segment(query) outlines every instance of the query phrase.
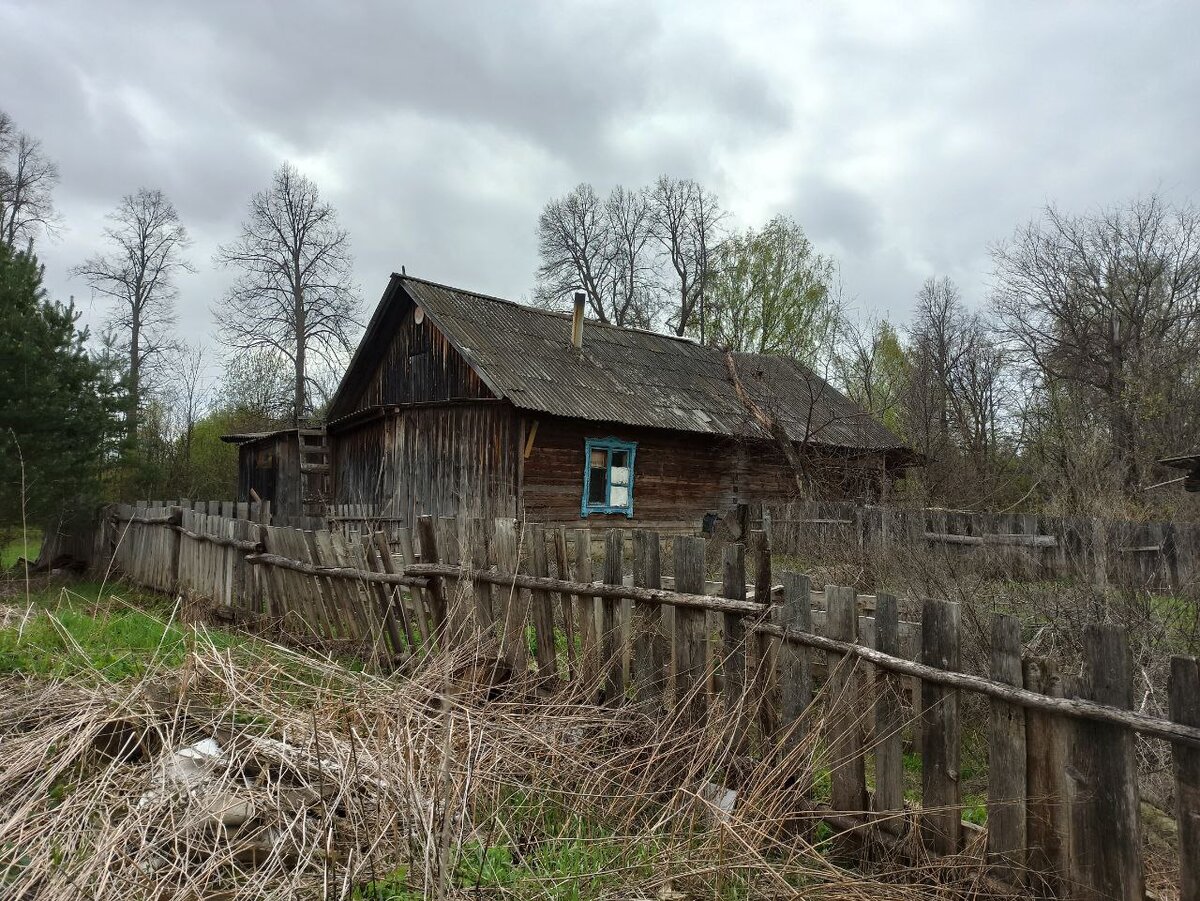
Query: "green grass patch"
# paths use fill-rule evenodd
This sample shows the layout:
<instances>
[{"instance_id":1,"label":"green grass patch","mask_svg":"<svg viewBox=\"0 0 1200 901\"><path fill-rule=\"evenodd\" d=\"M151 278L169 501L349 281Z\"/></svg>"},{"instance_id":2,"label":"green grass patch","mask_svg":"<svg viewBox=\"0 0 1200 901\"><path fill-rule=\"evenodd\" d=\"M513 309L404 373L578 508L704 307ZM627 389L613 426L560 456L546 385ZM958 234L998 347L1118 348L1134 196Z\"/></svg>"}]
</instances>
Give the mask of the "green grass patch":
<instances>
[{"instance_id":1,"label":"green grass patch","mask_svg":"<svg viewBox=\"0 0 1200 901\"><path fill-rule=\"evenodd\" d=\"M534 897L560 901L581 901L618 892L621 886L635 883L652 875L661 864L660 849L647 838L631 840L562 807L552 799L524 791L509 792L490 816L481 816L480 833L490 833L486 839L476 838L461 846L450 882L459 891L486 896ZM424 896L405 866L386 877L359 888L353 897L361 901L416 901Z\"/></svg>"},{"instance_id":2,"label":"green grass patch","mask_svg":"<svg viewBox=\"0 0 1200 901\"><path fill-rule=\"evenodd\" d=\"M18 673L57 677L74 676L92 680L117 681L142 675L150 664L177 666L183 662L188 640L188 630L171 622L172 609L167 599L118 585L104 585L92 581L42 589L29 595L15 593L6 598L5 625L0 630L0 673ZM211 633L212 641L219 647L232 645L236 639L219 633Z\"/></svg>"},{"instance_id":3,"label":"green grass patch","mask_svg":"<svg viewBox=\"0 0 1200 901\"><path fill-rule=\"evenodd\" d=\"M19 560L23 557L32 561L36 559L40 550L43 538L43 532L39 529L0 528L0 572L6 571L15 566Z\"/></svg>"}]
</instances>

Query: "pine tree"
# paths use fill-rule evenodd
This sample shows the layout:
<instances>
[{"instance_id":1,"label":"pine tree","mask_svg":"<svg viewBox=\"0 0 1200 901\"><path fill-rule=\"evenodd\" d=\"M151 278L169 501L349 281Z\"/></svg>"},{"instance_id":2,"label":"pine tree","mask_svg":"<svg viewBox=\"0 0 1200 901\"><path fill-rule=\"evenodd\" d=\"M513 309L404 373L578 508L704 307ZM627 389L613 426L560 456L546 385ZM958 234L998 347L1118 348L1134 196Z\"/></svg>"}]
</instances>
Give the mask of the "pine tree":
<instances>
[{"instance_id":1,"label":"pine tree","mask_svg":"<svg viewBox=\"0 0 1200 901\"><path fill-rule=\"evenodd\" d=\"M19 253L0 243L0 527L25 521L42 525L59 521L64 511L85 507L98 499L102 463L114 429L117 394L101 365L86 350L87 333L77 328L79 314L73 305L50 301L42 286L42 270L31 248Z\"/></svg>"}]
</instances>

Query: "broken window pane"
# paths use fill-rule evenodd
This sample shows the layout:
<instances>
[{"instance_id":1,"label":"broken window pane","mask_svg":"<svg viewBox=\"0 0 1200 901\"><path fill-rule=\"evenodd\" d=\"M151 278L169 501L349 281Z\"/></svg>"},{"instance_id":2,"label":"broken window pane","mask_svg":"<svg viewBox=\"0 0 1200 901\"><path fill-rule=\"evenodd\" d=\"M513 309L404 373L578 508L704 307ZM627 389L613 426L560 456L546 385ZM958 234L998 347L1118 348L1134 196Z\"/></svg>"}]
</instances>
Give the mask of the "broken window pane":
<instances>
[{"instance_id":1,"label":"broken window pane","mask_svg":"<svg viewBox=\"0 0 1200 901\"><path fill-rule=\"evenodd\" d=\"M606 464L607 454L600 452L605 462L597 468L594 464L591 468L589 482L588 503L595 505L606 505L607 471ZM593 452L593 461L595 454Z\"/></svg>"}]
</instances>

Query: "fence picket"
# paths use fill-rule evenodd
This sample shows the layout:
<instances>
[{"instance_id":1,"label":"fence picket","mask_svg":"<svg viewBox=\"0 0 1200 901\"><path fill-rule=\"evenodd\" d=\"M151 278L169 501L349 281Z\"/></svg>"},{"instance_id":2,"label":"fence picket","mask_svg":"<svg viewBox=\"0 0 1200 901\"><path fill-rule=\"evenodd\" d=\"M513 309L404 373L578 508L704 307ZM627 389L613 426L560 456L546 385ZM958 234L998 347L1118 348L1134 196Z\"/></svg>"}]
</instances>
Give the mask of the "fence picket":
<instances>
[{"instance_id":1,"label":"fence picket","mask_svg":"<svg viewBox=\"0 0 1200 901\"><path fill-rule=\"evenodd\" d=\"M745 739L745 712L746 636L743 615L735 613L726 613L722 615L723 643L720 665L723 684L722 692L727 715L732 715L730 742L736 753L740 753ZM742 601L746 599L745 547L741 542L724 546L722 565L722 597Z\"/></svg>"},{"instance_id":2,"label":"fence picket","mask_svg":"<svg viewBox=\"0 0 1200 901\"><path fill-rule=\"evenodd\" d=\"M1027 842L1025 801L1026 777L1026 731L1024 710L1014 705L993 699L991 703L990 740L988 762L988 816L987 851L992 861L1011 883L1020 883L1024 868ZM1022 683L1021 660L1021 625L1019 619L1011 615L995 614L992 621L991 679L1019 687Z\"/></svg>"},{"instance_id":3,"label":"fence picket","mask_svg":"<svg viewBox=\"0 0 1200 901\"><path fill-rule=\"evenodd\" d=\"M1200 901L1200 749L1174 742L1172 748L1176 790L1176 819L1179 831L1180 901ZM1200 727L1200 667L1196 658L1177 656L1172 658L1168 689L1170 716L1174 722Z\"/></svg>"},{"instance_id":4,"label":"fence picket","mask_svg":"<svg viewBox=\"0 0 1200 901\"><path fill-rule=\"evenodd\" d=\"M706 656L705 611L677 606L675 612L674 673L675 671L674 702L680 710L679 718L686 725L695 725L703 719L706 701L707 665ZM703 538L677 537L674 542L674 584L676 592L704 594L705 543Z\"/></svg>"},{"instance_id":5,"label":"fence picket","mask_svg":"<svg viewBox=\"0 0 1200 901\"><path fill-rule=\"evenodd\" d=\"M784 745L785 758L803 743L799 725L812 700L812 675L810 649L795 643L785 641L780 651L780 677L782 692L780 732ZM812 626L811 588L808 576L786 570L782 575L784 594L780 624L786 629L810 633Z\"/></svg>"},{"instance_id":6,"label":"fence picket","mask_svg":"<svg viewBox=\"0 0 1200 901\"><path fill-rule=\"evenodd\" d=\"M1120 899L1144 901L1145 889L1141 853L1139 799L1132 733L1127 728L1080 719L1074 723L1074 737L1067 771L1070 806L1069 840L1072 889L1078 897L1086 899ZM1080 695L1095 702L1126 709L1132 709L1132 666L1127 637L1122 626L1093 624L1084 628L1084 668Z\"/></svg>"},{"instance_id":7,"label":"fence picket","mask_svg":"<svg viewBox=\"0 0 1200 901\"><path fill-rule=\"evenodd\" d=\"M922 728L922 797L921 834L926 848L934 854L947 855L958 853L961 837L961 817L960 760L961 730L957 689L924 681L921 688ZM924 664L940 669L957 672L961 669L959 638L960 609L954 602L926 600L923 607L922 626L922 651Z\"/></svg>"},{"instance_id":8,"label":"fence picket","mask_svg":"<svg viewBox=\"0 0 1200 901\"><path fill-rule=\"evenodd\" d=\"M514 585L502 586L498 594L502 615L503 655L515 674L525 673L528 668L529 650L525 632L526 613L525 592ZM510 519L496 519L495 524L495 543L497 563L502 572L517 573L519 565L519 545L514 521Z\"/></svg>"},{"instance_id":9,"label":"fence picket","mask_svg":"<svg viewBox=\"0 0 1200 901\"><path fill-rule=\"evenodd\" d=\"M604 697L609 704L620 704L624 699L625 680L624 669L624 648L622 622L622 600L605 598L602 602L601 658L605 673ZM603 581L609 585L622 585L624 578L624 531L612 528L606 533Z\"/></svg>"},{"instance_id":10,"label":"fence picket","mask_svg":"<svg viewBox=\"0 0 1200 901\"><path fill-rule=\"evenodd\" d=\"M536 639L536 658L539 676L547 681L557 676L557 660L553 600L548 590L536 589L531 592L533 617ZM549 577L549 571L545 531L539 524L526 529L530 543L530 574L536 577Z\"/></svg>"},{"instance_id":11,"label":"fence picket","mask_svg":"<svg viewBox=\"0 0 1200 901\"><path fill-rule=\"evenodd\" d=\"M667 672L668 641L664 632L661 605L640 601L635 603L634 654L633 672L638 702L645 705L652 715L664 711L664 696ZM636 529L633 533L633 585L647 588L661 588L660 541L659 532Z\"/></svg>"},{"instance_id":12,"label":"fence picket","mask_svg":"<svg viewBox=\"0 0 1200 901\"><path fill-rule=\"evenodd\" d=\"M902 677L876 667L875 680L875 781L874 810L884 829L893 834L902 833L904 808L903 785L904 774L902 757L904 692ZM892 595L880 592L876 597L875 621L875 650L895 656L900 654L899 620L897 599Z\"/></svg>"},{"instance_id":13,"label":"fence picket","mask_svg":"<svg viewBox=\"0 0 1200 901\"><path fill-rule=\"evenodd\" d=\"M858 814L867 812L863 725L863 711L858 696L859 658L830 653L828 663L828 692L830 743L832 751L831 772L831 805L835 811ZM857 643L858 636L857 596L853 589L829 585L825 588L828 636L849 643Z\"/></svg>"}]
</instances>

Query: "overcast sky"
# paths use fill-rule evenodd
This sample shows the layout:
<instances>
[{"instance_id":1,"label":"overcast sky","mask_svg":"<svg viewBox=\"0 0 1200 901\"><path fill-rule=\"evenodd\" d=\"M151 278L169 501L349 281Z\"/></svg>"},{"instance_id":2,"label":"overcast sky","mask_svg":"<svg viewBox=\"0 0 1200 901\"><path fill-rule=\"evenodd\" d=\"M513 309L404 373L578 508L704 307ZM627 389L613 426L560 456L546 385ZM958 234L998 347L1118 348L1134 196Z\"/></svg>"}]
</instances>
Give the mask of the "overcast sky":
<instances>
[{"instance_id":1,"label":"overcast sky","mask_svg":"<svg viewBox=\"0 0 1200 901\"><path fill-rule=\"evenodd\" d=\"M351 234L367 314L394 270L520 300L529 297L537 264L535 220L544 202L587 180L604 192L614 184L642 185L661 173L696 179L715 190L737 224L758 224L777 212L795 216L820 248L840 260L846 291L859 310L903 321L919 284L930 275L951 275L972 305L986 301L990 245L1052 201L1079 212L1157 190L1175 202L1195 202L1200 185L1200 3L641 2L400 2L156 0L0 0L0 107L43 143L62 171L56 200L63 222L58 238L39 248L54 295L74 294L94 324L105 310L67 270L100 247L104 217L123 195L145 185L168 193L195 241L189 254L198 271L180 281L180 332L194 342L212 334L211 304L231 278L210 264L215 246L235 234L250 195L287 159L316 179Z\"/></svg>"}]
</instances>

